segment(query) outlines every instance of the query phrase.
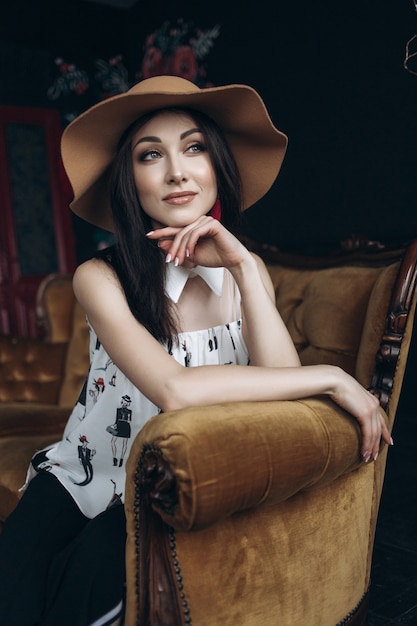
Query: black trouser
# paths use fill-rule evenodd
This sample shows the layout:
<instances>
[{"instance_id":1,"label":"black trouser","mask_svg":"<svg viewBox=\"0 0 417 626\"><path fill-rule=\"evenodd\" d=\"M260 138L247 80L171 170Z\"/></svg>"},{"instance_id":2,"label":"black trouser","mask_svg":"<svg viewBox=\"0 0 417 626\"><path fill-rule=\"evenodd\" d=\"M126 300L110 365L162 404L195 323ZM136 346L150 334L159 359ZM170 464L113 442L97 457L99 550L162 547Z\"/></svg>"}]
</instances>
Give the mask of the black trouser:
<instances>
[{"instance_id":1,"label":"black trouser","mask_svg":"<svg viewBox=\"0 0 417 626\"><path fill-rule=\"evenodd\" d=\"M124 598L126 523L123 505L119 505L109 509L91 520L82 514L72 498L53 475L41 472L30 483L17 507L9 517L0 536L0 625L5 626L87 626L111 612L113 617L99 623L111 623L117 616L116 608Z\"/></svg>"}]
</instances>

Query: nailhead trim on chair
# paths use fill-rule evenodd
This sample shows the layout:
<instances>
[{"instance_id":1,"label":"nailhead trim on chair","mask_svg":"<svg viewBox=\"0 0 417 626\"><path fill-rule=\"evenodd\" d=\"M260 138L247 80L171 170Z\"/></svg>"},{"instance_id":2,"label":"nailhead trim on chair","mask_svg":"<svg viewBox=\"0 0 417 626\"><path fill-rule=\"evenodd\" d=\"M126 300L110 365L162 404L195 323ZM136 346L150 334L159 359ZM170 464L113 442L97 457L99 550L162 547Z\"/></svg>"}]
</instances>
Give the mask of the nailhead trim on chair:
<instances>
[{"instance_id":1,"label":"nailhead trim on chair","mask_svg":"<svg viewBox=\"0 0 417 626\"><path fill-rule=\"evenodd\" d=\"M141 493L144 487L143 472L143 461L147 452L150 450L162 458L163 456L158 448L151 446L143 449L134 477L135 489L134 508L135 530L135 541L136 561L139 562L140 554L140 538L141 534L140 523ZM188 626L192 626L192 620L189 607L186 599L182 577L176 550L176 544L175 529L165 524L168 534L169 552L172 559L174 577L178 590L178 594L181 602L181 606L184 616L184 623ZM136 597L140 598L140 582L138 572L136 569L136 579L135 583L136 591ZM141 626L140 622L138 617L137 626Z\"/></svg>"},{"instance_id":2,"label":"nailhead trim on chair","mask_svg":"<svg viewBox=\"0 0 417 626\"><path fill-rule=\"evenodd\" d=\"M170 550L173 561L174 569L175 573L182 605L185 618L185 624L192 626L192 620L190 614L190 610L185 596L183 582L176 551L176 543L175 532L174 528L170 527L168 531L169 533L169 542Z\"/></svg>"},{"instance_id":3,"label":"nailhead trim on chair","mask_svg":"<svg viewBox=\"0 0 417 626\"><path fill-rule=\"evenodd\" d=\"M139 471L137 470L135 474L134 483L135 481L135 490L134 509L135 531L135 543L136 563L140 562L139 561L140 549L140 521L139 523L140 515L140 488ZM139 598L140 587L138 574L136 569L135 585L136 589L136 598ZM139 621L137 621L137 626L140 626Z\"/></svg>"},{"instance_id":4,"label":"nailhead trim on chair","mask_svg":"<svg viewBox=\"0 0 417 626\"><path fill-rule=\"evenodd\" d=\"M359 610L362 606L364 601L368 594L368 592L365 592L361 599L354 609L347 614L341 621L336 624L336 626L349 626L349 624L352 624L352 620L358 612Z\"/></svg>"}]
</instances>

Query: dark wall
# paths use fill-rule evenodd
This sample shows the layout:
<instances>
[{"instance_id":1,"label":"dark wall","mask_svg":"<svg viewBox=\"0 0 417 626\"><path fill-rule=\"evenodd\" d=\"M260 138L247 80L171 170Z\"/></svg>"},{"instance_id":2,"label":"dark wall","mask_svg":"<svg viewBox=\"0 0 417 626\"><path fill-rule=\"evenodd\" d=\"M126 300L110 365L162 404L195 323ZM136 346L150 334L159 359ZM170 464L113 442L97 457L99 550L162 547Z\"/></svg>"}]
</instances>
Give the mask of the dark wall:
<instances>
[{"instance_id":1,"label":"dark wall","mask_svg":"<svg viewBox=\"0 0 417 626\"><path fill-rule=\"evenodd\" d=\"M53 102L47 96L48 89L59 73L55 63L55 58L60 57L75 64L81 69L94 73L93 61L97 58L108 58L124 49L126 17L126 13L106 6L80 0L6 0L0 10L0 104L9 104L48 107L63 107L63 102ZM77 103L77 107L85 108L97 99L93 89Z\"/></svg>"},{"instance_id":2,"label":"dark wall","mask_svg":"<svg viewBox=\"0 0 417 626\"><path fill-rule=\"evenodd\" d=\"M220 2L210 3L210 16L204 19L205 24L222 23L221 34L210 57L209 74L214 83L246 82L258 89L263 96L277 125L289 135L289 147L284 166L272 192L247 214L248 230L261 240L283 245L294 244L307 246L311 241L326 243L353 233L361 233L372 239L400 240L417 235L417 77L405 71L403 65L406 41L417 31L417 18L411 0L353 0L347 3L325 1L267 2L262 0L252 3L234 3ZM156 8L154 14L149 13L150 24L154 25L161 19ZM193 16L195 3L185 2L185 12ZM174 8L169 8L166 15L174 15Z\"/></svg>"},{"instance_id":3,"label":"dark wall","mask_svg":"<svg viewBox=\"0 0 417 626\"><path fill-rule=\"evenodd\" d=\"M58 54L88 69L95 58L107 58L119 52L123 54L132 80L140 65L146 36L167 20L185 17L205 29L220 23L220 34L207 58L208 78L215 84L234 82L249 83L262 94L274 121L289 137L288 153L278 181L266 197L245 214L245 229L257 239L285 247L325 246L354 232L383 241L401 242L417 236L417 78L403 68L406 42L417 30L417 17L411 0L353 0L349 3L277 0L272 6L265 0L249 3L220 0L203 3L188 0L148 2L139 1L131 10L120 10L80 0L15 0L9 6L0 8L0 103L54 106L45 94L55 75L54 59ZM93 91L77 99L76 105L84 107L97 96Z\"/></svg>"}]
</instances>

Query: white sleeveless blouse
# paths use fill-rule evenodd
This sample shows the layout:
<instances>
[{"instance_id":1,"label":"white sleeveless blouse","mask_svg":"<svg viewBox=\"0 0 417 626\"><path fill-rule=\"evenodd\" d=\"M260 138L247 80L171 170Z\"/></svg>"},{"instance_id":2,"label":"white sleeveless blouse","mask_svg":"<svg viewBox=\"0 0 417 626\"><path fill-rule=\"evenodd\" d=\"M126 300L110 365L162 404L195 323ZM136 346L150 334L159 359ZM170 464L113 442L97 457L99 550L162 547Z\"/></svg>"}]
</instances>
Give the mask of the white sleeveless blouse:
<instances>
[{"instance_id":1,"label":"white sleeveless blouse","mask_svg":"<svg viewBox=\"0 0 417 626\"><path fill-rule=\"evenodd\" d=\"M38 470L48 471L55 475L72 496L85 516L91 518L113 505L124 500L125 476L125 465L133 440L146 422L153 416L159 413L160 409L146 398L117 367L98 340L93 328L89 324L90 336L90 368L80 395L67 423L62 441L47 450L35 455L28 476L29 481ZM210 328L180 333L172 349L172 357L185 367L213 364L247 365L249 360L241 329L240 308L240 297L237 286L230 273L222 268L203 268L206 276L202 276L220 299L219 306L229 312L229 322ZM185 284L183 268L171 267L167 274L167 291L173 301L177 301Z\"/></svg>"}]
</instances>

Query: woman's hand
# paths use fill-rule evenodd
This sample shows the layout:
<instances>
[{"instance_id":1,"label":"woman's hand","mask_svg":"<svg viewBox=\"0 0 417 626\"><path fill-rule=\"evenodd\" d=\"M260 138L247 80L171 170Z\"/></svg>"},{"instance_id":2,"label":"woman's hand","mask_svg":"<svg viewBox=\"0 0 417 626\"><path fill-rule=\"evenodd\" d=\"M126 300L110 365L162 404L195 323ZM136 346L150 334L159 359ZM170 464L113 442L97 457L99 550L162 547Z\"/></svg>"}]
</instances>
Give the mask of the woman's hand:
<instances>
[{"instance_id":1,"label":"woman's hand","mask_svg":"<svg viewBox=\"0 0 417 626\"><path fill-rule=\"evenodd\" d=\"M245 260L250 259L250 253L220 222L209 216L202 216L194 222L182 228L166 227L154 230L147 234L148 239L157 240L159 246L166 254L167 262L171 262L181 266L186 260L195 264L208 267L225 267L229 269L241 265Z\"/></svg>"},{"instance_id":2,"label":"woman's hand","mask_svg":"<svg viewBox=\"0 0 417 626\"><path fill-rule=\"evenodd\" d=\"M365 462L377 459L379 452L381 437L389 445L394 444L388 430L383 416L381 412L378 398L373 395L359 384L356 380L341 370L339 370L339 380L330 396L334 402L343 408L355 417L361 427L362 435L362 442L361 453Z\"/></svg>"}]
</instances>

